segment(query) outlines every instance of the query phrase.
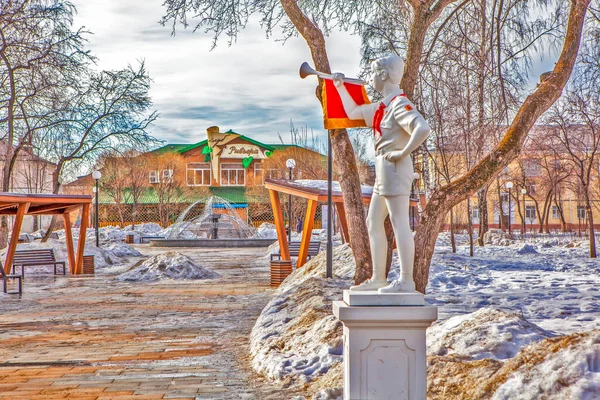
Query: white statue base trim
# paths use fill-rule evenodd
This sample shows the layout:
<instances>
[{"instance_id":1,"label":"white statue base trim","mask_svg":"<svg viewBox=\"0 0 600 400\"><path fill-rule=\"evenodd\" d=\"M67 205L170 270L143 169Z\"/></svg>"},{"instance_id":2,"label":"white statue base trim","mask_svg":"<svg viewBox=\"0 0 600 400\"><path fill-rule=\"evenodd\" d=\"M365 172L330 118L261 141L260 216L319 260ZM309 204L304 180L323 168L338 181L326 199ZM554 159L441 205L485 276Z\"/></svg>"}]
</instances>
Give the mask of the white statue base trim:
<instances>
[{"instance_id":1,"label":"white statue base trim","mask_svg":"<svg viewBox=\"0 0 600 400\"><path fill-rule=\"evenodd\" d=\"M376 291L368 291L344 290L343 295L343 299L346 304L350 306L370 306L368 307L378 306L382 307L389 306L425 306L424 295L418 292L394 293L380 293Z\"/></svg>"},{"instance_id":2,"label":"white statue base trim","mask_svg":"<svg viewBox=\"0 0 600 400\"><path fill-rule=\"evenodd\" d=\"M407 400L425 400L427 391L426 352L426 329L437 319L438 309L433 306L379 306L361 307L351 306L341 301L334 301L333 306L333 313L344 325L344 400L375 400L384 399Z\"/></svg>"}]
</instances>

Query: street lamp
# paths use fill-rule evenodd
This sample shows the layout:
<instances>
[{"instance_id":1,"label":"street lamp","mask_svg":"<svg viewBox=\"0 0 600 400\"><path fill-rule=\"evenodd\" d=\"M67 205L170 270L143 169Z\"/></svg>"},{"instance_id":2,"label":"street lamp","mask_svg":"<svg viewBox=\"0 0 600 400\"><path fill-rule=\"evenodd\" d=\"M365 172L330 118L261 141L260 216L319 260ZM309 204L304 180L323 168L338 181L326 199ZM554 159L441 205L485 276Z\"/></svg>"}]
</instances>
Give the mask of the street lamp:
<instances>
[{"instance_id":1,"label":"street lamp","mask_svg":"<svg viewBox=\"0 0 600 400\"><path fill-rule=\"evenodd\" d=\"M522 230L525 235L526 233L526 199L525 197L527 193L527 190L524 188L520 190L523 196L523 223Z\"/></svg>"},{"instance_id":2,"label":"street lamp","mask_svg":"<svg viewBox=\"0 0 600 400\"><path fill-rule=\"evenodd\" d=\"M506 183L506 186L508 190L508 232L510 236L511 234L511 190L513 186L513 183L510 181Z\"/></svg>"},{"instance_id":3,"label":"street lamp","mask_svg":"<svg viewBox=\"0 0 600 400\"><path fill-rule=\"evenodd\" d=\"M413 176L413 180L411 197L414 199L418 200L418 194L417 181L418 181L420 177L419 173L414 172ZM411 216L411 230L414 231L415 229L415 206L410 205L410 202L409 204Z\"/></svg>"},{"instance_id":4,"label":"street lamp","mask_svg":"<svg viewBox=\"0 0 600 400\"><path fill-rule=\"evenodd\" d=\"M289 225L288 234L288 242L291 242L292 232L292 228L293 224L292 219L292 196L290 193L289 197L288 206L288 221L289 219L288 227ZM286 162L286 167L288 168L289 172L289 180L292 181L293 177L293 169L295 168L296 164L296 163L294 159L288 159Z\"/></svg>"},{"instance_id":5,"label":"street lamp","mask_svg":"<svg viewBox=\"0 0 600 400\"><path fill-rule=\"evenodd\" d=\"M96 239L96 246L99 247L99 211L99 180L101 179L102 175L100 171L97 170L92 173L92 177L95 181L95 191L96 195L95 204L95 219Z\"/></svg>"}]
</instances>

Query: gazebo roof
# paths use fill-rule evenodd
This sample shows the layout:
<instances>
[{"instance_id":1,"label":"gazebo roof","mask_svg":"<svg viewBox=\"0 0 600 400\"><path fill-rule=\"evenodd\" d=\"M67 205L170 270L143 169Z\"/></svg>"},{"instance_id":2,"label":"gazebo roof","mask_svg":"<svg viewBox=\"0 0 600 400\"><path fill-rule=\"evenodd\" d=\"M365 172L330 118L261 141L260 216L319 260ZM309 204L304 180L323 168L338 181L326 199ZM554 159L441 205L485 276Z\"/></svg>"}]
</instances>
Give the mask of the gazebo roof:
<instances>
[{"instance_id":1,"label":"gazebo roof","mask_svg":"<svg viewBox=\"0 0 600 400\"><path fill-rule=\"evenodd\" d=\"M265 188L282 193L294 195L303 198L320 202L327 202L327 181L323 180L309 180L287 181L283 180L265 179ZM332 189L332 201L335 203L343 203L342 191L338 182L333 182ZM373 189L371 186L361 185L363 202L368 203L372 196Z\"/></svg>"},{"instance_id":2,"label":"gazebo roof","mask_svg":"<svg viewBox=\"0 0 600 400\"><path fill-rule=\"evenodd\" d=\"M93 198L88 195L65 195L43 194L27 194L0 192L0 215L15 215L20 204L30 204L25 214L34 215L44 215L63 214L74 211L84 204L91 204Z\"/></svg>"}]
</instances>

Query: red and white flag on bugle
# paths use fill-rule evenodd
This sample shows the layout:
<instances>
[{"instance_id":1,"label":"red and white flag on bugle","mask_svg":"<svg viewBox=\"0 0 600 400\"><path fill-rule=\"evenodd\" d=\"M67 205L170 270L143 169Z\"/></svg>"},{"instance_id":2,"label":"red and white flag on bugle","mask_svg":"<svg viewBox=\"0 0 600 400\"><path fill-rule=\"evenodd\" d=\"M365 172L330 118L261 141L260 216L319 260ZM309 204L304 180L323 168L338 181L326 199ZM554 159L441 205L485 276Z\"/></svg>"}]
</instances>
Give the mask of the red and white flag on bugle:
<instances>
[{"instance_id":1,"label":"red and white flag on bugle","mask_svg":"<svg viewBox=\"0 0 600 400\"><path fill-rule=\"evenodd\" d=\"M324 79L324 83L322 91L322 96L324 120L324 129L331 129L354 128L361 127L367 127L366 121L360 120L349 119L345 111L336 87L331 79ZM357 105L370 104L364 85L361 85L344 82L345 87Z\"/></svg>"}]
</instances>

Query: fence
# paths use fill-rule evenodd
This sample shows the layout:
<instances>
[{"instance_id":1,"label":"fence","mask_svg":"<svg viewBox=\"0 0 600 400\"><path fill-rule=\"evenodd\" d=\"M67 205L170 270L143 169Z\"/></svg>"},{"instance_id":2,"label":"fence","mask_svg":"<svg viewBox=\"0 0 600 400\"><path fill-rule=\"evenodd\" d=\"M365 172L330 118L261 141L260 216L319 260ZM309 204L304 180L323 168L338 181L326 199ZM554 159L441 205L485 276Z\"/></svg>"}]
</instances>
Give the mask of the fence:
<instances>
[{"instance_id":1,"label":"fence","mask_svg":"<svg viewBox=\"0 0 600 400\"><path fill-rule=\"evenodd\" d=\"M167 227L176 222L182 213L187 210L185 221L202 215L206 204L200 203L189 209L191 203L174 203L167 206L162 206L162 211L157 204L144 204L136 206L135 215L135 223L155 223L163 227ZM127 226L132 224L134 214L132 205L100 204L99 209L99 227L114 226ZM274 223L273 213L270 204L260 203L248 203L248 208L238 214L247 218L247 222L257 228L264 223ZM306 202L298 200L292 204L291 226L295 229L295 222L298 217L303 219L306 208ZM314 229L322 229L322 208L319 204L315 217ZM287 202L282 202L283 214L287 224L289 220L289 208ZM92 207L92 221L95 217L93 213L95 209Z\"/></svg>"}]
</instances>

